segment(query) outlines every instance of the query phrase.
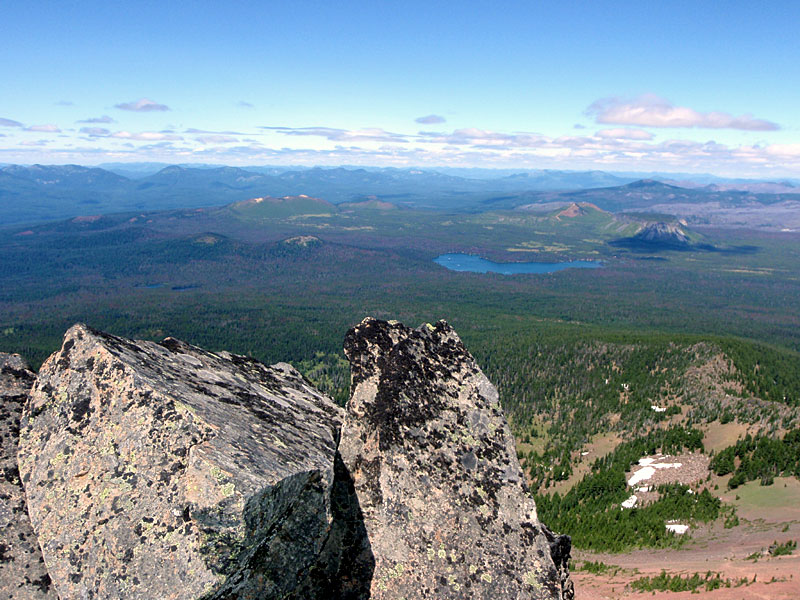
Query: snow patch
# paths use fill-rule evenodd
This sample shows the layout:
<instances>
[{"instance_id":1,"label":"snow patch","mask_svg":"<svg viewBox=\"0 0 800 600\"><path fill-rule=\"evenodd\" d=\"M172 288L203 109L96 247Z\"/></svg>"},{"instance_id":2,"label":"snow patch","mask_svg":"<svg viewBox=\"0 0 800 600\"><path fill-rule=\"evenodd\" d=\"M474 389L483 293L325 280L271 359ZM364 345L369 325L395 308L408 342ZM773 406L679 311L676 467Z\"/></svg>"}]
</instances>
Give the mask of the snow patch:
<instances>
[{"instance_id":1,"label":"snow patch","mask_svg":"<svg viewBox=\"0 0 800 600\"><path fill-rule=\"evenodd\" d=\"M682 463L656 463L655 461L665 457L644 457L639 460L639 465L643 467L635 472L628 481L628 486L633 487L643 481L650 479L654 474L657 469L679 468L682 467Z\"/></svg>"},{"instance_id":2,"label":"snow patch","mask_svg":"<svg viewBox=\"0 0 800 600\"><path fill-rule=\"evenodd\" d=\"M689 527L688 525L675 523L667 523L665 526L667 530L668 530L678 535L683 535L688 531Z\"/></svg>"},{"instance_id":3,"label":"snow patch","mask_svg":"<svg viewBox=\"0 0 800 600\"><path fill-rule=\"evenodd\" d=\"M628 499L621 503L621 507L624 509L629 509L635 507L637 503L638 499L636 495L631 495Z\"/></svg>"},{"instance_id":4,"label":"snow patch","mask_svg":"<svg viewBox=\"0 0 800 600\"><path fill-rule=\"evenodd\" d=\"M632 487L641 482L650 479L655 472L655 469L651 466L645 466L633 474L631 478L628 481L628 485Z\"/></svg>"},{"instance_id":5,"label":"snow patch","mask_svg":"<svg viewBox=\"0 0 800 600\"><path fill-rule=\"evenodd\" d=\"M651 409L656 412L659 413L666 412L667 409L664 407L660 407L655 405L651 405Z\"/></svg>"}]
</instances>

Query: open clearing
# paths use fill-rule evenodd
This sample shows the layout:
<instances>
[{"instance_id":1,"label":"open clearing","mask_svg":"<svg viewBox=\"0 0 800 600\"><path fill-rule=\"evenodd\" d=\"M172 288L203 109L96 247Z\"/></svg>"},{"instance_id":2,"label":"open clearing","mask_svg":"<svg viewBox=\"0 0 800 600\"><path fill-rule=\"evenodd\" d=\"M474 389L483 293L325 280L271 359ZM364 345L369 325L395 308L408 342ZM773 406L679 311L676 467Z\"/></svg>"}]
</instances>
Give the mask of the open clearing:
<instances>
[{"instance_id":1,"label":"open clearing","mask_svg":"<svg viewBox=\"0 0 800 600\"><path fill-rule=\"evenodd\" d=\"M574 562L579 566L585 561L597 561L622 568L615 574L611 572L599 575L577 570L572 573L578 600L591 600L645 597L680 599L701 597L717 600L794 600L800 598L800 551L788 556L770 557L767 551L772 542L800 541L800 509L797 505L800 497L800 481L793 478L777 478L773 485L764 487L754 481L720 496L736 506L742 524L731 529L724 529L721 521L693 530L686 544L680 549L656 550L638 550L622 554L604 554L574 551ZM635 592L628 587L632 581L645 576L658 576L663 569L672 575L690 576L695 573L717 572L723 579L738 580L746 577L749 585L708 591L699 587L699 594L687 592ZM760 559L747 558L761 552Z\"/></svg>"},{"instance_id":2,"label":"open clearing","mask_svg":"<svg viewBox=\"0 0 800 600\"><path fill-rule=\"evenodd\" d=\"M727 491L719 496L725 501L737 507L737 511L740 517L753 521L763 521L767 523L795 521L800 521L800 482L795 478L780 477L770 486L761 486L758 481L750 482L733 490Z\"/></svg>"},{"instance_id":3,"label":"open clearing","mask_svg":"<svg viewBox=\"0 0 800 600\"><path fill-rule=\"evenodd\" d=\"M704 432L704 437L703 441L706 452L714 451L718 452L723 449L734 444L740 439L744 438L751 428L746 424L742 424L734 422L723 424L716 422L711 426L706 426L701 428Z\"/></svg>"}]
</instances>

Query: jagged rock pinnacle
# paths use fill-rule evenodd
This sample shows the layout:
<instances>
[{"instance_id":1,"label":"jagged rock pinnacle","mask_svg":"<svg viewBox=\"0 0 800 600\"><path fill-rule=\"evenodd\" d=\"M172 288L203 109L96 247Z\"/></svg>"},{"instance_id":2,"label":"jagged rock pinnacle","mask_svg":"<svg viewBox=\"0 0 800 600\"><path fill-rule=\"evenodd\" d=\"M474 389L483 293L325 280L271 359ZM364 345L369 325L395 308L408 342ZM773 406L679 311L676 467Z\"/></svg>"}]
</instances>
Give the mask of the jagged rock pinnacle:
<instances>
[{"instance_id":1,"label":"jagged rock pinnacle","mask_svg":"<svg viewBox=\"0 0 800 600\"><path fill-rule=\"evenodd\" d=\"M369 318L348 332L344 350L351 363L352 387L339 450L353 480L374 562L371 599L475 598L496 599L526 598L557 599L572 598L572 585L568 578L569 537L555 536L538 521L534 502L528 495L511 434L494 389L453 330L445 321L415 329Z\"/></svg>"}]
</instances>

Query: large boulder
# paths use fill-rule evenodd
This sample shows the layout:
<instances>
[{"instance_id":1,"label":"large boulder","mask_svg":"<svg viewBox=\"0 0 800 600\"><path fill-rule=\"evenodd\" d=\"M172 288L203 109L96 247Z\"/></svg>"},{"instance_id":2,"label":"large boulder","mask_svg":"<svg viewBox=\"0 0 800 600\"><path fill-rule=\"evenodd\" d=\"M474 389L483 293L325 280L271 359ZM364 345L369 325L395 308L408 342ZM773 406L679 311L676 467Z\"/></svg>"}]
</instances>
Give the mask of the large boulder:
<instances>
[{"instance_id":1,"label":"large boulder","mask_svg":"<svg viewBox=\"0 0 800 600\"><path fill-rule=\"evenodd\" d=\"M17 465L17 454L20 416L35 376L21 357L17 355L0 353L0 599L19 600L33 600L58 599L51 588L50 579L45 568L41 552L28 517L24 491L19 476Z\"/></svg>"},{"instance_id":2,"label":"large boulder","mask_svg":"<svg viewBox=\"0 0 800 600\"><path fill-rule=\"evenodd\" d=\"M528 494L511 435L498 400L498 393L474 361L453 329L444 322L412 330L398 323L366 319L346 334L345 352L351 363L352 387L339 450L353 483L370 546L361 556L375 564L369 591L373 600L405 598L560 599L573 597L567 569L570 548L569 537L553 535L537 518L535 504Z\"/></svg>"},{"instance_id":3,"label":"large boulder","mask_svg":"<svg viewBox=\"0 0 800 600\"><path fill-rule=\"evenodd\" d=\"M311 388L293 368L283 363L269 367L251 359L226 353L214 354L170 338L160 343L124 340L77 324L67 332L61 349L44 363L24 411L18 462L28 499L29 510L53 583L61 599L162 599L281 598L293 593L317 558L331 529L335 457L342 412L330 399Z\"/></svg>"}]
</instances>

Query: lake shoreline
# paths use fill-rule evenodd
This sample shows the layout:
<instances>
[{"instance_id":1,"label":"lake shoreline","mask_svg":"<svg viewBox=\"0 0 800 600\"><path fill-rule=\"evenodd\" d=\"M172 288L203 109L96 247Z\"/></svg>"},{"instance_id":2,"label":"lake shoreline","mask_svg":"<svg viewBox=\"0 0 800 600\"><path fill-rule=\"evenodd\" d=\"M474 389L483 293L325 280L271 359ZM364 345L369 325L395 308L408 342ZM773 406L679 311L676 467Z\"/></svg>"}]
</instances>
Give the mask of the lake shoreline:
<instances>
[{"instance_id":1,"label":"lake shoreline","mask_svg":"<svg viewBox=\"0 0 800 600\"><path fill-rule=\"evenodd\" d=\"M574 268L594 269L604 267L603 263L599 261L590 261L580 260L554 263L534 262L519 262L497 263L476 255L457 253L446 253L435 258L434 262L452 271L461 272L487 273L491 272L505 275L524 274L544 274L557 272L565 269Z\"/></svg>"}]
</instances>

